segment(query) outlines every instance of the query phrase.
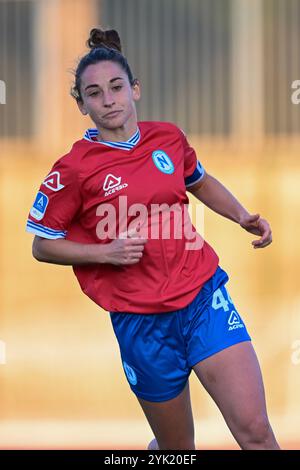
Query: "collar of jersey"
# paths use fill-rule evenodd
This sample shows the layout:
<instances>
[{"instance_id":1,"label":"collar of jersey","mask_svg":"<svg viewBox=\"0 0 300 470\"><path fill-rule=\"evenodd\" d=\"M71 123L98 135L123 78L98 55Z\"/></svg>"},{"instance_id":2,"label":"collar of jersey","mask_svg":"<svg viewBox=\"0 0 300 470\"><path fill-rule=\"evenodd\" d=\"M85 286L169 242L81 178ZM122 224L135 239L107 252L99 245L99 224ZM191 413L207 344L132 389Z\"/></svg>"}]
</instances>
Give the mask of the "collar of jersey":
<instances>
[{"instance_id":1,"label":"collar of jersey","mask_svg":"<svg viewBox=\"0 0 300 470\"><path fill-rule=\"evenodd\" d=\"M137 130L133 136L128 140L124 142L120 142L104 141L106 140L99 141L95 139L99 134L99 132L97 128L90 128L92 129L87 129L84 135L84 139L85 139L91 142L100 144L115 148L126 150L131 150L139 141L141 136L139 128L137 128Z\"/></svg>"}]
</instances>

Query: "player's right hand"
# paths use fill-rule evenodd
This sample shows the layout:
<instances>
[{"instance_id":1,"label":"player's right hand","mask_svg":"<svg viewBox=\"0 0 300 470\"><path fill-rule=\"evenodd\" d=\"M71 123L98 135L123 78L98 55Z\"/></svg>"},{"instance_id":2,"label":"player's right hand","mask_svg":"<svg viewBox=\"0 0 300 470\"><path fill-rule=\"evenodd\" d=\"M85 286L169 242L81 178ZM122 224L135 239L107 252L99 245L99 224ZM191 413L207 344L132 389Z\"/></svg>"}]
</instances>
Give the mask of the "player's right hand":
<instances>
[{"instance_id":1,"label":"player's right hand","mask_svg":"<svg viewBox=\"0 0 300 470\"><path fill-rule=\"evenodd\" d=\"M147 239L140 236L136 232L134 233L120 234L120 238L115 239L110 243L103 246L104 252L104 262L115 265L130 265L138 263L142 258L145 245L147 243Z\"/></svg>"}]
</instances>

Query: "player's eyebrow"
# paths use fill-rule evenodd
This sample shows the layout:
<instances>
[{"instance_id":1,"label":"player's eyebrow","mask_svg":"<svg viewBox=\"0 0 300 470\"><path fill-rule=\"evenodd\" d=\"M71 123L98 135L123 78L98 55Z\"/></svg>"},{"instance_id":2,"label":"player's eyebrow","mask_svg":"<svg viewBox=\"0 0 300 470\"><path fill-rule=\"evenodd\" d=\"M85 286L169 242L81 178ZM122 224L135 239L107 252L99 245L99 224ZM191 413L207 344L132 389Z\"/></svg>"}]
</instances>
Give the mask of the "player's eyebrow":
<instances>
[{"instance_id":1,"label":"player's eyebrow","mask_svg":"<svg viewBox=\"0 0 300 470\"><path fill-rule=\"evenodd\" d=\"M110 83L112 83L117 80L123 80L123 78L121 77L116 77L112 78L109 82ZM99 87L99 85L97 84L91 84L89 85L84 89L85 91L90 88L93 87Z\"/></svg>"}]
</instances>

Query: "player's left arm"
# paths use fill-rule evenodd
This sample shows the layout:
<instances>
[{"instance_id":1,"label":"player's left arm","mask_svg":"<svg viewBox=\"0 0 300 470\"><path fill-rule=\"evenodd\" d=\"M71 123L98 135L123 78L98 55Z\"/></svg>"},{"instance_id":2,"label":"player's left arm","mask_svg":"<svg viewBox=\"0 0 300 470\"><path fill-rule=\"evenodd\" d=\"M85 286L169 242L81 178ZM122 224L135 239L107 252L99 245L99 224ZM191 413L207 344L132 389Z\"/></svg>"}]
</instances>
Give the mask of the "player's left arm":
<instances>
[{"instance_id":1,"label":"player's left arm","mask_svg":"<svg viewBox=\"0 0 300 470\"><path fill-rule=\"evenodd\" d=\"M197 182L193 185L188 187L187 190L192 193L195 197L208 207L217 213L237 223L248 232L261 237L257 240L252 241L253 248L264 248L272 242L272 233L269 223L258 214L250 214L230 192L227 188L226 188L215 178L205 172L201 180Z\"/></svg>"}]
</instances>

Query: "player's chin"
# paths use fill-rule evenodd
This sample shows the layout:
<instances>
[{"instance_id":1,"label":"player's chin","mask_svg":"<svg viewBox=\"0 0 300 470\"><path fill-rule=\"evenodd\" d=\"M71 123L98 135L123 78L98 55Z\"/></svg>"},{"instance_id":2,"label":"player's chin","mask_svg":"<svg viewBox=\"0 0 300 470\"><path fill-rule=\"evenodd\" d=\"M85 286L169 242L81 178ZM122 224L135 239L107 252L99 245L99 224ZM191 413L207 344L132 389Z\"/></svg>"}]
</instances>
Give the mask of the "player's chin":
<instances>
[{"instance_id":1,"label":"player's chin","mask_svg":"<svg viewBox=\"0 0 300 470\"><path fill-rule=\"evenodd\" d=\"M108 119L103 120L100 125L101 125L101 127L112 130L115 129L122 127L125 124L126 120L120 116L116 116L116 117Z\"/></svg>"}]
</instances>

